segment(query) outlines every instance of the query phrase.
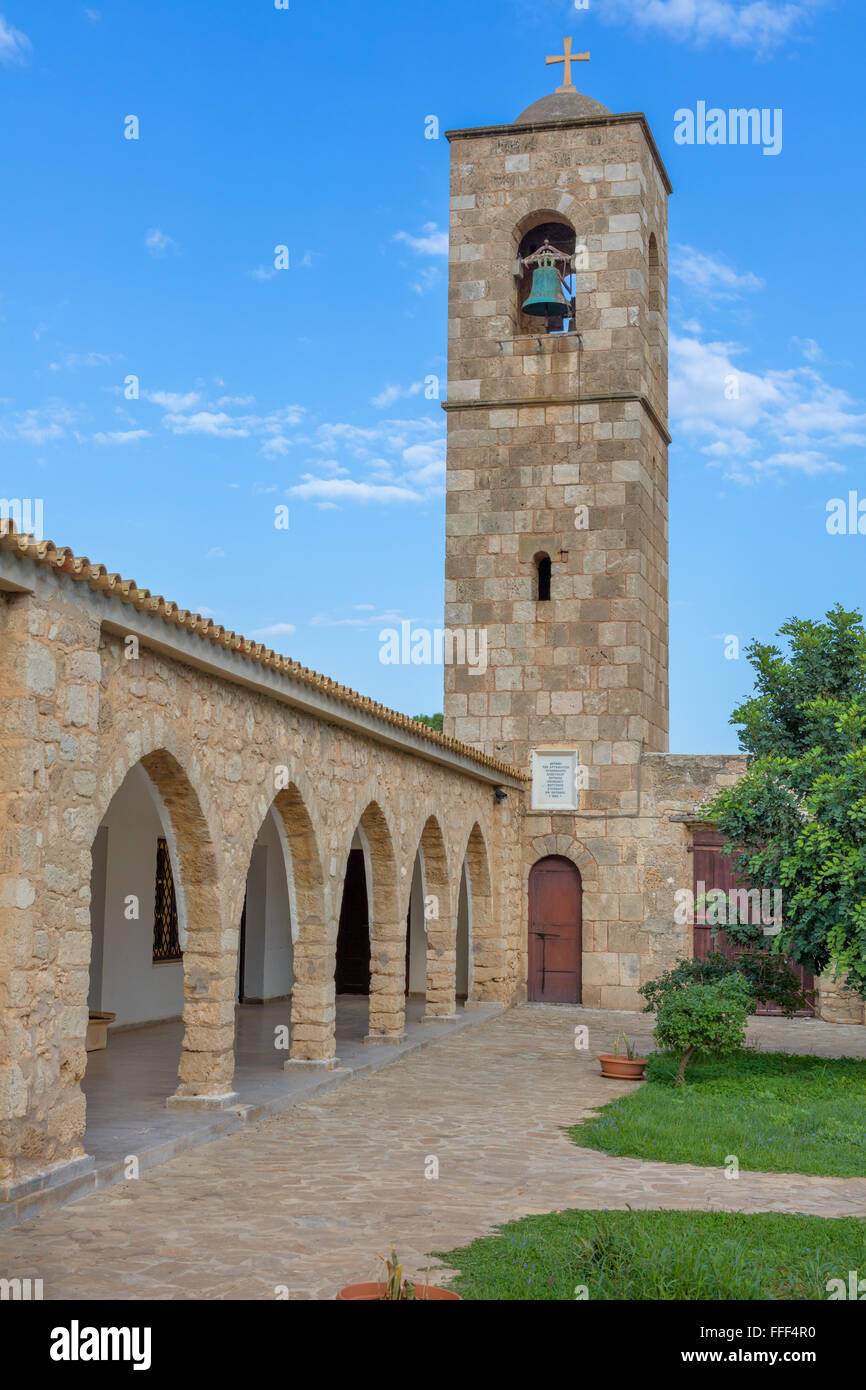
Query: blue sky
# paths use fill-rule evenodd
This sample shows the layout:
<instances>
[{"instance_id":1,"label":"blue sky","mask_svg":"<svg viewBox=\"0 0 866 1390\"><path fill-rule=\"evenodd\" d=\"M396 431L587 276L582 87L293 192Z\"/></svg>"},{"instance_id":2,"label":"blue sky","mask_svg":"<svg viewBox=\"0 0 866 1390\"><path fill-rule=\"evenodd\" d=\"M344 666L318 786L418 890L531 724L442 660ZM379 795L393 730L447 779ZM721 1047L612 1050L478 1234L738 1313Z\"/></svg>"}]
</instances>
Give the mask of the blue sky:
<instances>
[{"instance_id":1,"label":"blue sky","mask_svg":"<svg viewBox=\"0 0 866 1390\"><path fill-rule=\"evenodd\" d=\"M378 632L401 618L432 628L442 623L444 414L423 383L445 373L448 141L424 138L428 115L447 128L507 122L561 79L543 61L569 33L593 58L575 70L578 85L616 111L645 110L675 186L671 207L671 750L721 753L737 746L727 715L751 684L746 661L725 659L726 636L769 638L790 615L818 616L835 601L861 607L866 536L827 534L827 501L854 491L866 499L862 135L864 6L853 0L588 0L482 0L421 5L298 0L278 11L271 0L124 0L120 3L0 0L0 116L5 134L0 222L0 493L43 499L45 536L408 713L441 709L441 668L381 666ZM783 150L675 144L675 111L698 105L782 109ZM289 530L274 528L275 506L289 506ZM288 247L289 269L274 269L275 246ZM722 383L736 372L739 399L726 399ZM123 138L128 115L139 119L139 140ZM124 396L127 377L138 377L139 399Z\"/></svg>"}]
</instances>

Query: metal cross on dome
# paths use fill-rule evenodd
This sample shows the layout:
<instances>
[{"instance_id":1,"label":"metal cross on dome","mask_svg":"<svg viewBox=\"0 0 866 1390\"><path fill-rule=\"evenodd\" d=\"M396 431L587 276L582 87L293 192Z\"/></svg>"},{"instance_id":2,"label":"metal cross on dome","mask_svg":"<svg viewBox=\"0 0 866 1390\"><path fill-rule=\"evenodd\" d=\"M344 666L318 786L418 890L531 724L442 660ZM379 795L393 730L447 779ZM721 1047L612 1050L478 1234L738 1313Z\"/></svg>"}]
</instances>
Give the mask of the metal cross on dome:
<instances>
[{"instance_id":1,"label":"metal cross on dome","mask_svg":"<svg viewBox=\"0 0 866 1390\"><path fill-rule=\"evenodd\" d=\"M546 65L564 63L564 80L562 85L556 89L557 94L577 91L571 79L571 62L576 61L588 61L591 53L572 53L573 38L569 37L564 37L564 54L559 56L546 56Z\"/></svg>"}]
</instances>

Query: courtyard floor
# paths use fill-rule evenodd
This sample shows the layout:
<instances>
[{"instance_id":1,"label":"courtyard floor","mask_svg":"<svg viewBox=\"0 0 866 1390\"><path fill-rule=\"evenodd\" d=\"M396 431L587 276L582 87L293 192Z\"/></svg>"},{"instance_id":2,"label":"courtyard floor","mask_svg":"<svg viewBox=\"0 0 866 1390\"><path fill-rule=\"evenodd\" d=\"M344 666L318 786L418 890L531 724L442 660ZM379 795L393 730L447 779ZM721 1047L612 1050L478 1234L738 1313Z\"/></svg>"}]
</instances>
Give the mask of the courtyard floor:
<instances>
[{"instance_id":1,"label":"courtyard floor","mask_svg":"<svg viewBox=\"0 0 866 1390\"><path fill-rule=\"evenodd\" d=\"M284 1288L293 1299L332 1298L341 1284L378 1277L377 1256L394 1244L408 1270L423 1270L430 1251L461 1245L516 1217L571 1207L626 1207L802 1212L819 1216L866 1215L866 1180L744 1172L733 1182L719 1170L618 1158L575 1147L562 1131L596 1107L623 1094L624 1084L601 1078L595 1055L609 1048L619 1028L648 1043L653 1022L641 1015L530 1005L491 1017L401 1056L385 1067L298 1103L282 1113L190 1150L133 1180L98 1191L0 1234L0 1277L42 1278L45 1299L273 1299ZM748 1025L751 1039L764 1049L866 1058L866 1028L761 1017ZM581 1023L589 1027L589 1050L576 1051L573 1030ZM439 1177L425 1177L435 1158Z\"/></svg>"}]
</instances>

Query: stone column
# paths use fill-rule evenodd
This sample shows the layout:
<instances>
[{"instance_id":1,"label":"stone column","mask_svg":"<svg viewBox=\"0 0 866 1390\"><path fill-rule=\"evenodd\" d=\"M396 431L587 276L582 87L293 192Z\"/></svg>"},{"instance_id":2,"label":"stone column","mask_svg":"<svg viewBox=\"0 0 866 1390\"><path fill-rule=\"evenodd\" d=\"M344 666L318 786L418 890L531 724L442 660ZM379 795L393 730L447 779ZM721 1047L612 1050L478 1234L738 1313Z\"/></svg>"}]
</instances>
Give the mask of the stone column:
<instances>
[{"instance_id":1,"label":"stone column","mask_svg":"<svg viewBox=\"0 0 866 1390\"><path fill-rule=\"evenodd\" d=\"M382 923L371 921L371 961L369 1011L369 1031L364 1041L368 1043L384 1043L399 1044L405 1037L406 921L404 917Z\"/></svg>"},{"instance_id":2,"label":"stone column","mask_svg":"<svg viewBox=\"0 0 866 1390\"><path fill-rule=\"evenodd\" d=\"M203 946L191 947L189 943L184 953L184 1036L178 1071L178 1086L176 1092L167 1098L167 1107L174 1109L227 1109L240 1099L233 1088L234 1067L235 1002L237 947L210 955Z\"/></svg>"},{"instance_id":3,"label":"stone column","mask_svg":"<svg viewBox=\"0 0 866 1390\"><path fill-rule=\"evenodd\" d=\"M294 952L295 981L292 992L291 1017L291 1053L284 1069L290 1070L299 1065L333 1069L337 1064L335 1028L336 1021L335 964L336 924L326 940L324 927L301 928Z\"/></svg>"},{"instance_id":4,"label":"stone column","mask_svg":"<svg viewBox=\"0 0 866 1390\"><path fill-rule=\"evenodd\" d=\"M447 914L437 919L431 919L426 924L427 947L426 1010L424 1021L436 1022L456 1018L457 914Z\"/></svg>"}]
</instances>

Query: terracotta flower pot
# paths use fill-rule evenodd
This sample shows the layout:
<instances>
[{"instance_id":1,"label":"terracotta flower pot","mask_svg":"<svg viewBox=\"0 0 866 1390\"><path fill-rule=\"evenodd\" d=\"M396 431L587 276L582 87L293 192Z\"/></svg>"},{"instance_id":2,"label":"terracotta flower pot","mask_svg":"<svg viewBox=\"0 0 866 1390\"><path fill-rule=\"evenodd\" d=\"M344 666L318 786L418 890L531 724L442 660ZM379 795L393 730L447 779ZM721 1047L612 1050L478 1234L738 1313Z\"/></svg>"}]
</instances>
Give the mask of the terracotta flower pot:
<instances>
[{"instance_id":1,"label":"terracotta flower pot","mask_svg":"<svg viewBox=\"0 0 866 1390\"><path fill-rule=\"evenodd\" d=\"M337 1301L391 1301L385 1299L387 1284L383 1282L368 1282L346 1285L337 1293ZM437 1300L462 1301L460 1296L456 1293L436 1286L413 1282L412 1286L416 1300L432 1301Z\"/></svg>"},{"instance_id":2,"label":"terracotta flower pot","mask_svg":"<svg viewBox=\"0 0 866 1390\"><path fill-rule=\"evenodd\" d=\"M630 1059L609 1054L600 1054L598 1058L601 1064L601 1075L614 1079L633 1080L642 1080L649 1058L638 1058Z\"/></svg>"}]
</instances>

